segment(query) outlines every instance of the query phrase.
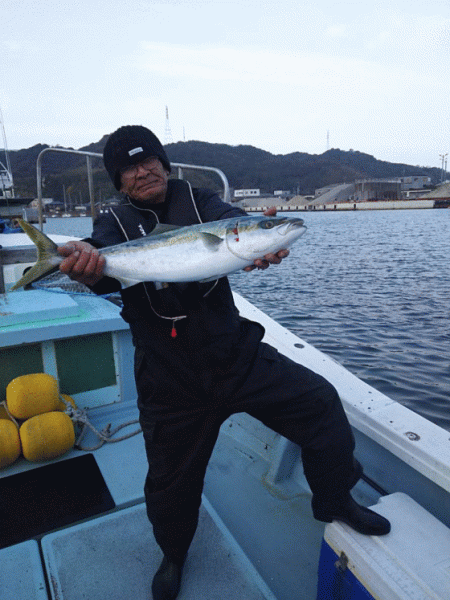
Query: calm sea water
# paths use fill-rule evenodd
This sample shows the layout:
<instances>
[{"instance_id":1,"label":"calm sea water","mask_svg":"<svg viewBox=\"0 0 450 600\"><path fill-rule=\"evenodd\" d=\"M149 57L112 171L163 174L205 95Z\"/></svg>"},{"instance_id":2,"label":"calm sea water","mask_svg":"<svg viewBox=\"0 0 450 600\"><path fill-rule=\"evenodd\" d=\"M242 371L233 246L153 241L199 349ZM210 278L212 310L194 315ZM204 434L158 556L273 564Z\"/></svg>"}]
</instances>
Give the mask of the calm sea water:
<instances>
[{"instance_id":1,"label":"calm sea water","mask_svg":"<svg viewBox=\"0 0 450 600\"><path fill-rule=\"evenodd\" d=\"M309 230L291 250L289 258L265 271L243 272L229 277L234 289L291 331L333 357L361 379L392 398L450 431L450 266L449 262L450 210L403 210L399 211L372 211L341 213L301 213ZM84 236L90 234L91 222L89 218L51 219L45 224L44 231Z\"/></svg>"}]
</instances>

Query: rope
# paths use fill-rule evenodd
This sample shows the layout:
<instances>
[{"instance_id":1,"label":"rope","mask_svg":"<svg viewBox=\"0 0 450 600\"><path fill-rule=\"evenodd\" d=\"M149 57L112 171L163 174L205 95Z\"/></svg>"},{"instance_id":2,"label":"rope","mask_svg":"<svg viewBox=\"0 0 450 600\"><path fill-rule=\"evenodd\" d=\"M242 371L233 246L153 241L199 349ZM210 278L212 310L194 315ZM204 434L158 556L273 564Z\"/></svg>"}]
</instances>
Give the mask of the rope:
<instances>
[{"instance_id":1,"label":"rope","mask_svg":"<svg viewBox=\"0 0 450 600\"><path fill-rule=\"evenodd\" d=\"M98 431L89 421L86 410L76 409L61 396L61 400L66 406L65 412L70 417L74 424L82 426L81 432L76 440L75 445L76 448L81 450L90 452L98 449L106 443L113 443L122 441L140 433L143 430L140 428L128 434L115 438L112 437L119 431L124 428L134 424L139 423L139 420L132 420L124 423L111 430L111 422L103 428L102 431ZM89 428L100 440L96 446L90 447L84 446L80 443Z\"/></svg>"},{"instance_id":2,"label":"rope","mask_svg":"<svg viewBox=\"0 0 450 600\"><path fill-rule=\"evenodd\" d=\"M18 430L20 428L19 424L12 414L10 412L8 408L6 400L2 402L0 402L0 407L2 407L5 409L6 413L9 418L17 427Z\"/></svg>"}]
</instances>

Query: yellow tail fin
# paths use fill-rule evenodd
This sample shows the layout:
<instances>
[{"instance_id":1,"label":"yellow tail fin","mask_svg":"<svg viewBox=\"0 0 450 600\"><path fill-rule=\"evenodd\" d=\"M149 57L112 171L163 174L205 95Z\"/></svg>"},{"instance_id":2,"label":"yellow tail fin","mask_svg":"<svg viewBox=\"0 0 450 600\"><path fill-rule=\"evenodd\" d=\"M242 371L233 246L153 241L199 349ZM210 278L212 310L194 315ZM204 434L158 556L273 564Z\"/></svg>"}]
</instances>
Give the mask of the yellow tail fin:
<instances>
[{"instance_id":1,"label":"yellow tail fin","mask_svg":"<svg viewBox=\"0 0 450 600\"><path fill-rule=\"evenodd\" d=\"M24 231L37 247L38 255L37 261L22 277L11 289L13 290L28 285L57 270L62 258L57 252L57 244L36 228L27 222L20 219L18 221Z\"/></svg>"}]
</instances>

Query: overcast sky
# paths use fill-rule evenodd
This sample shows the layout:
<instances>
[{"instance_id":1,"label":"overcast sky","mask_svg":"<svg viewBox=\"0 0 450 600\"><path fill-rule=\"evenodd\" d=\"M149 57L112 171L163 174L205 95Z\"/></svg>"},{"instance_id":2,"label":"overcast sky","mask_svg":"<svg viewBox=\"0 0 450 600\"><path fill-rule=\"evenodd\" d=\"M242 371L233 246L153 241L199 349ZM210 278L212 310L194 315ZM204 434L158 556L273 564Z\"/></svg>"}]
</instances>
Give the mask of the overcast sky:
<instances>
[{"instance_id":1,"label":"overcast sky","mask_svg":"<svg viewBox=\"0 0 450 600\"><path fill-rule=\"evenodd\" d=\"M143 0L57 0L0 0L0 101L9 149L27 148L38 143L78 148L96 141L123 124L144 124L165 141L165 109L167 105L173 141L194 140L235 145L248 144L280 155L298 151L319 155L327 149L327 131L330 148L353 149L374 155L378 159L415 165L441 166L439 155L450 151L450 0L368 1L234 0L165 0L158 2Z\"/></svg>"}]
</instances>

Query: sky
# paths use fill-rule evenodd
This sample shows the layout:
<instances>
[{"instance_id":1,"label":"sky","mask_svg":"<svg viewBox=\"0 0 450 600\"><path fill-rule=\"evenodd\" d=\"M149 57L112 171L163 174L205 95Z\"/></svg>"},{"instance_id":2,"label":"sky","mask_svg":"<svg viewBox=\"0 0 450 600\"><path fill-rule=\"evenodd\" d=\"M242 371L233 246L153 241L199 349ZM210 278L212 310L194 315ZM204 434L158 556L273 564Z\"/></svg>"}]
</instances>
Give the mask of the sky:
<instances>
[{"instance_id":1,"label":"sky","mask_svg":"<svg viewBox=\"0 0 450 600\"><path fill-rule=\"evenodd\" d=\"M236 0L168 0L157 2L142 0L71 0L2 0L0 4L0 107L9 150L27 148L39 143L78 148L97 141L124 124L142 124L153 130L163 143L170 140L166 135L166 106L172 142L193 140L234 145L251 145L276 154L300 153L321 154L329 148L351 149L374 155L377 159L422 166L441 166L441 156L450 152L450 4L449 0L366 1Z\"/></svg>"}]
</instances>

